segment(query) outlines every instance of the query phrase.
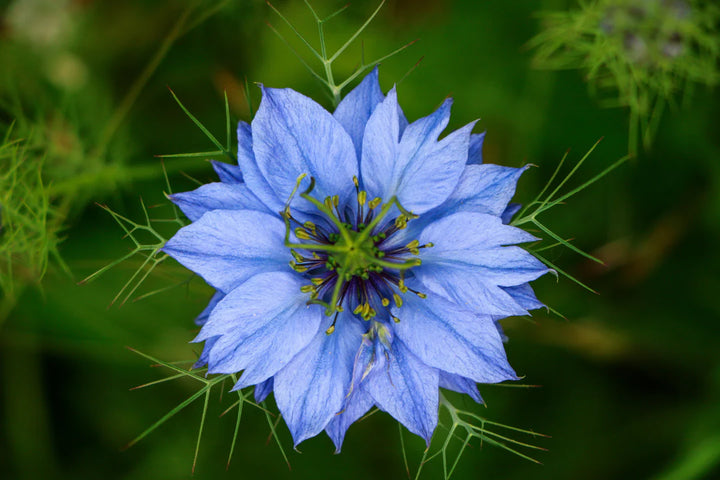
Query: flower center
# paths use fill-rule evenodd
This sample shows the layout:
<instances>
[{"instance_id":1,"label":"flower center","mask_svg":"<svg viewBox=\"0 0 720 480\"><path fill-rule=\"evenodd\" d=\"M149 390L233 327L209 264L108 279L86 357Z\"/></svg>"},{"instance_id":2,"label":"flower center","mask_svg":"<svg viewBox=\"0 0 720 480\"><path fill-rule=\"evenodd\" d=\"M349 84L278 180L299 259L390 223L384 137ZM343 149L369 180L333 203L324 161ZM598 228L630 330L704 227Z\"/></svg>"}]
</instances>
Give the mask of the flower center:
<instances>
[{"instance_id":1,"label":"flower center","mask_svg":"<svg viewBox=\"0 0 720 480\"><path fill-rule=\"evenodd\" d=\"M370 320L382 313L398 322L400 320L389 312L391 300L397 308L402 306L402 295L409 291L424 298L423 294L405 286L405 272L421 263L418 257L421 248L432 247L432 244L420 245L416 239L404 245L391 241L394 234L406 228L408 221L418 217L405 210L393 196L386 204L379 198L368 201L366 192L359 189L358 179L354 178L357 202L354 209L349 205L341 209L338 196L327 197L322 202L309 195L315 185L312 178L309 189L299 195L317 208L320 220L316 223L308 221L302 223L291 214L289 204L293 194L281 213L286 224L285 245L289 247L293 258L289 266L309 279L310 283L302 287L302 291L309 294L308 304L319 304L324 306L326 315L335 317L332 326L326 331L332 334L338 314L347 308L365 320ZM389 218L394 206L401 213L393 218ZM291 231L295 233L299 243L290 242ZM297 180L299 185L304 175Z\"/></svg>"}]
</instances>

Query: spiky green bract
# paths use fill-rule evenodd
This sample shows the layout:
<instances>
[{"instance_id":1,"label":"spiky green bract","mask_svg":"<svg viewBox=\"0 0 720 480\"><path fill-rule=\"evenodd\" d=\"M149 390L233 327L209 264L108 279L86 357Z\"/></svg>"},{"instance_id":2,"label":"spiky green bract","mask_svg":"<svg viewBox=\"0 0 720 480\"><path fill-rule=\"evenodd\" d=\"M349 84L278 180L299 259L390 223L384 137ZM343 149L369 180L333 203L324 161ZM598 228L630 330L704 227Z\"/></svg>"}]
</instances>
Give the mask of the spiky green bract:
<instances>
[{"instance_id":1,"label":"spiky green bract","mask_svg":"<svg viewBox=\"0 0 720 480\"><path fill-rule=\"evenodd\" d=\"M284 36L272 24L268 25L297 58L311 75L327 89L333 108L339 104L344 90L363 74L375 66L401 52L416 42L410 42L385 55L370 62L366 61L363 54L355 70L342 81L336 80L333 67L338 58L353 44L367 27L375 18L385 4L385 0L381 0L365 22L333 53L329 52L326 42L325 27L327 23L347 8L349 4L325 17L321 17L308 0L304 1L317 25L319 49L315 47L302 35L291 21L268 0L268 4L309 52L312 60L306 61L302 55L295 50ZM320 70L316 71L311 63L319 63Z\"/></svg>"},{"instance_id":2,"label":"spiky green bract","mask_svg":"<svg viewBox=\"0 0 720 480\"><path fill-rule=\"evenodd\" d=\"M720 7L711 1L697 0L662 1L622 0L594 0L580 2L579 8L562 12L548 12L542 16L543 29L529 44L536 49L534 64L537 68L556 69L580 69L594 89L610 93L610 98L603 102L609 106L621 106L629 108L629 150L632 155L637 153L639 139L647 149L651 144L661 116L666 104L675 102L679 96L690 91L693 84L714 85L720 80L718 61L720 57Z\"/></svg>"}]
</instances>

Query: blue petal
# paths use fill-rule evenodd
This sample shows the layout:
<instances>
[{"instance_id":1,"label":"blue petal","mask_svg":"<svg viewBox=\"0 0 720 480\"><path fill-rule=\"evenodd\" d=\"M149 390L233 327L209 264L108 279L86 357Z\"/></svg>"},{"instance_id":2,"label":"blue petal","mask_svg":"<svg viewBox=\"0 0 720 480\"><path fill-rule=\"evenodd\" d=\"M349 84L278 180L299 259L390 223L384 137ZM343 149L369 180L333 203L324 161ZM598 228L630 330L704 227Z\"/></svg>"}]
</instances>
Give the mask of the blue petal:
<instances>
[{"instance_id":1,"label":"blue petal","mask_svg":"<svg viewBox=\"0 0 720 480\"><path fill-rule=\"evenodd\" d=\"M257 384L254 390L254 397L257 404L262 403L273 390L273 377L272 377L261 383Z\"/></svg>"},{"instance_id":2,"label":"blue petal","mask_svg":"<svg viewBox=\"0 0 720 480\"><path fill-rule=\"evenodd\" d=\"M441 204L455 188L468 158L469 138L474 122L452 133L438 142L438 138L449 122L451 99L446 100L436 112L407 126L398 144L397 139L399 128L399 108L394 88L380 106L376 108L367 124L363 143L362 174L370 198L378 196L386 200L395 195L403 206L417 214L421 214Z\"/></svg>"},{"instance_id":3,"label":"blue petal","mask_svg":"<svg viewBox=\"0 0 720 480\"><path fill-rule=\"evenodd\" d=\"M350 136L356 151L357 159L361 159L362 144L366 125L369 118L377 106L385 98L378 83L378 68L376 67L365 77L360 84L346 95L337 107L333 115Z\"/></svg>"},{"instance_id":4,"label":"blue petal","mask_svg":"<svg viewBox=\"0 0 720 480\"><path fill-rule=\"evenodd\" d=\"M208 364L210 373L233 373L244 370L235 389L259 383L274 375L311 341L316 334L322 318L322 309L316 305L306 306L307 295L299 290L305 282L302 277L293 273L272 272L256 275L227 294L214 310L194 341L200 341L213 337L219 336L210 353Z\"/></svg>"},{"instance_id":5,"label":"blue petal","mask_svg":"<svg viewBox=\"0 0 720 480\"><path fill-rule=\"evenodd\" d=\"M438 419L438 370L425 364L406 347L402 340L396 337L386 359L382 354L377 355L377 364L366 380L366 388L380 409L390 414L412 432L424 438L428 447Z\"/></svg>"},{"instance_id":6,"label":"blue petal","mask_svg":"<svg viewBox=\"0 0 720 480\"><path fill-rule=\"evenodd\" d=\"M253 147L258 167L278 198L287 200L295 188L298 177L303 174L316 178L314 197L322 199L328 196L339 195L341 204L345 203L354 190L352 180L358 173L358 165L354 147L350 136L332 115L312 100L290 89L272 89L263 87L263 97L258 111L252 123ZM308 202L298 200L298 208L315 209Z\"/></svg>"},{"instance_id":7,"label":"blue petal","mask_svg":"<svg viewBox=\"0 0 720 480\"><path fill-rule=\"evenodd\" d=\"M241 170L239 166L217 161L213 160L212 159L211 163L221 182L226 183L243 183L243 178Z\"/></svg>"},{"instance_id":8,"label":"blue petal","mask_svg":"<svg viewBox=\"0 0 720 480\"><path fill-rule=\"evenodd\" d=\"M467 164L483 164L482 149L483 145L485 136L485 132L478 134L472 134L470 137L468 157Z\"/></svg>"},{"instance_id":9,"label":"blue petal","mask_svg":"<svg viewBox=\"0 0 720 480\"><path fill-rule=\"evenodd\" d=\"M454 214L431 223L421 233L419 239L420 244L433 243L433 247L422 250L421 257L423 264L414 270L418 274L422 274L422 268L457 268L470 275L477 275L487 282L499 286L514 286L533 280L548 272L548 268L529 253L520 247L507 245L535 241L535 237L520 229L503 224L499 217L484 214L463 212Z\"/></svg>"},{"instance_id":10,"label":"blue petal","mask_svg":"<svg viewBox=\"0 0 720 480\"><path fill-rule=\"evenodd\" d=\"M364 386L359 386L354 389L346 400L343 408L341 412L334 416L327 426L325 430L328 435L331 439L336 447L335 453L340 453L343 441L347 430L352 424L363 416L371 409L374 404L373 398L366 392Z\"/></svg>"},{"instance_id":11,"label":"blue petal","mask_svg":"<svg viewBox=\"0 0 720 480\"><path fill-rule=\"evenodd\" d=\"M504 224L509 224L514 216L522 207L522 205L518 203L510 203L506 208L501 215L501 218Z\"/></svg>"},{"instance_id":12,"label":"blue petal","mask_svg":"<svg viewBox=\"0 0 720 480\"><path fill-rule=\"evenodd\" d=\"M406 295L402 308L393 307L393 314L401 320L393 326L395 333L420 360L430 366L466 377L481 383L495 383L518 378L508 363L501 338L490 316L479 316L432 292L426 290L427 298L422 299L413 295Z\"/></svg>"},{"instance_id":13,"label":"blue petal","mask_svg":"<svg viewBox=\"0 0 720 480\"><path fill-rule=\"evenodd\" d=\"M546 307L543 303L538 300L530 284L526 283L520 285L509 287L503 287L504 290L521 306L527 310L532 310Z\"/></svg>"},{"instance_id":14,"label":"blue petal","mask_svg":"<svg viewBox=\"0 0 720 480\"><path fill-rule=\"evenodd\" d=\"M354 359L362 341L363 325L348 314L341 314L337 321L335 331L329 335L323 331L331 324L329 319L308 346L302 351L284 368L277 373L274 380L275 388L274 392L277 405L291 432L295 445L321 432L341 409L350 386Z\"/></svg>"},{"instance_id":15,"label":"blue petal","mask_svg":"<svg viewBox=\"0 0 720 480\"><path fill-rule=\"evenodd\" d=\"M208 319L211 312L216 307L220 300L224 298L225 294L217 290L211 298L206 308L196 317L195 321L196 325L201 326L205 324Z\"/></svg>"},{"instance_id":16,"label":"blue petal","mask_svg":"<svg viewBox=\"0 0 720 480\"><path fill-rule=\"evenodd\" d=\"M289 259L288 249L284 245L285 226L279 217L248 210L215 210L207 213L197 221L179 230L163 247L163 251L194 272L198 274L216 289L226 293L255 274L268 271L289 271L288 263Z\"/></svg>"},{"instance_id":17,"label":"blue petal","mask_svg":"<svg viewBox=\"0 0 720 480\"><path fill-rule=\"evenodd\" d=\"M208 364L210 353L215 343L219 337L211 337L206 340L204 344L202 352L199 358L193 366L193 368L199 368L203 367Z\"/></svg>"},{"instance_id":18,"label":"blue petal","mask_svg":"<svg viewBox=\"0 0 720 480\"><path fill-rule=\"evenodd\" d=\"M484 402L478 390L476 383L471 379L447 372L443 371L440 371L439 378L439 386L446 389L457 392L467 394L478 403L484 403Z\"/></svg>"},{"instance_id":19,"label":"blue petal","mask_svg":"<svg viewBox=\"0 0 720 480\"><path fill-rule=\"evenodd\" d=\"M388 194L391 188L391 176L399 153L400 131L400 107L397 101L397 94L394 86L388 93L386 98L377 106L367 122L362 145L361 167L363 184L369 194L369 198L380 197L389 200Z\"/></svg>"},{"instance_id":20,"label":"blue petal","mask_svg":"<svg viewBox=\"0 0 720 480\"><path fill-rule=\"evenodd\" d=\"M238 163L240 168L243 173L243 180L251 191L273 212L280 211L284 205L285 199L279 199L277 195L265 178L260 170L256 161L253 149L253 143L252 130L249 124L241 121L238 125L237 133L238 141Z\"/></svg>"},{"instance_id":21,"label":"blue petal","mask_svg":"<svg viewBox=\"0 0 720 480\"><path fill-rule=\"evenodd\" d=\"M228 183L214 182L202 186L192 191L173 194L169 197L191 221L195 221L208 211L213 210L256 210L271 213L267 208L248 188L245 184L239 183L232 184Z\"/></svg>"},{"instance_id":22,"label":"blue petal","mask_svg":"<svg viewBox=\"0 0 720 480\"><path fill-rule=\"evenodd\" d=\"M355 357L353 366L352 381L342 409L330 422L326 428L326 432L336 446L336 453L340 452L346 432L350 425L363 416L374 404L372 397L366 390L364 381L375 365L375 344L366 333L363 337L363 341Z\"/></svg>"},{"instance_id":23,"label":"blue petal","mask_svg":"<svg viewBox=\"0 0 720 480\"><path fill-rule=\"evenodd\" d=\"M415 276L425 287L467 309L479 314L503 317L528 315L527 310L517 303L514 297L496 284L496 278L488 278L482 270L459 268L430 262L415 270Z\"/></svg>"},{"instance_id":24,"label":"blue petal","mask_svg":"<svg viewBox=\"0 0 720 480\"><path fill-rule=\"evenodd\" d=\"M466 166L455 189L439 209L446 215L452 213L464 211L489 214L499 216L506 210L508 203L514 195L517 183L525 168L516 168L506 167L490 164L470 165Z\"/></svg>"}]
</instances>

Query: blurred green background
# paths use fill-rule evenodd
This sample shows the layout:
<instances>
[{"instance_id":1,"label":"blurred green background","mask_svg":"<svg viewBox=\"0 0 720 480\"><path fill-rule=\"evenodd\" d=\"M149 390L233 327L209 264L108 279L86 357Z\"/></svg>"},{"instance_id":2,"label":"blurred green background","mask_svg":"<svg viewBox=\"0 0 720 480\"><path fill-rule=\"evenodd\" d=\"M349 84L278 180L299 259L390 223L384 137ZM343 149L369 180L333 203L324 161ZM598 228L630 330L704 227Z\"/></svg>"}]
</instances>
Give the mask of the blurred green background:
<instances>
[{"instance_id":1,"label":"blurred green background","mask_svg":"<svg viewBox=\"0 0 720 480\"><path fill-rule=\"evenodd\" d=\"M263 1L195 2L175 0L17 0L0 2L0 127L4 133L15 120L12 137L25 139L27 157L41 165L50 202L47 227L61 240L58 249L69 274L52 258L42 283L36 282L43 268L16 251L12 293L4 292L0 321L0 477L4 479L85 478L190 478L201 404L191 406L134 447L121 452L124 445L199 387L187 379L129 392L129 388L167 375L123 347L130 346L166 361L193 359L196 354L194 316L202 310L212 292L200 280L122 307L107 306L140 262L128 261L86 286L75 283L132 248L110 216L93 203L100 202L133 219L141 219L140 196L149 205L163 204L164 183L158 155L214 149L174 102L166 86L213 132L224 139L224 90L234 119L250 119L243 84L250 82L249 97L256 106L260 94L253 82L292 88L323 101L323 91L264 22L269 21L290 39L291 33ZM462 404L493 420L552 436L530 440L550 451L532 453L542 467L476 441L461 458L455 478L530 479L634 479L679 480L720 478L720 137L719 92L697 87L686 100L665 112L654 146L544 218L555 231L606 262L598 267L564 248L551 251L551 260L600 292L595 296L564 278L536 281L538 297L566 316L566 320L539 310L531 319L505 320L510 361L532 389L481 387L489 408ZM399 99L410 120L428 114L449 94L455 98L451 129L480 117L477 131L487 130L484 161L512 166L536 164L521 180L517 199L527 201L542 188L566 149L575 162L602 136L603 140L574 181L576 186L628 152L627 111L600 108L578 71L534 71L526 42L540 31L539 11L571 8L575 3L558 0L505 2L390 0L362 36L366 60L378 57L418 37L418 43L383 64L379 78L385 91L399 80ZM324 435L306 442L296 454L284 425L279 429L293 469L289 472L261 412L246 406L234 458L226 473L226 462L234 427L233 416L217 418L231 404L218 390L212 395L195 478L406 478L396 424L387 415L377 414L351 428L340 456ZM176 192L215 178L208 162L200 159L165 160ZM363 22L377 4L358 1L327 26L331 50ZM301 1L277 1L277 6L314 43L314 20ZM185 280L187 272L168 261L137 293ZM343 79L360 62L359 42L340 59L335 72ZM404 436L413 470L422 455L423 441ZM324 15L342 6L344 1L316 0L312 4ZM427 466L424 478L442 478L438 461ZM420 66L403 78L422 56Z\"/></svg>"}]
</instances>

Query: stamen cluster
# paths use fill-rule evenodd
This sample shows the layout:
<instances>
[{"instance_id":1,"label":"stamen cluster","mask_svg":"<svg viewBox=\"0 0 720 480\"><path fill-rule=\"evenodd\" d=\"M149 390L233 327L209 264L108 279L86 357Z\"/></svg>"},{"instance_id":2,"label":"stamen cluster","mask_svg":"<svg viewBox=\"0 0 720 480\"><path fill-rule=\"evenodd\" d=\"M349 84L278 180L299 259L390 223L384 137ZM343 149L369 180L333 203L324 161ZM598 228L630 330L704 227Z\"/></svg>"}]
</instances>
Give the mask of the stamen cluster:
<instances>
[{"instance_id":1,"label":"stamen cluster","mask_svg":"<svg viewBox=\"0 0 720 480\"><path fill-rule=\"evenodd\" d=\"M422 263L418 256L421 248L432 247L432 244L420 245L418 239L401 246L393 245L389 240L395 233L406 228L409 221L418 217L403 209L395 197L385 203L378 197L368 201L366 190L360 190L358 179L354 177L357 204L354 209L348 206L341 211L339 196L328 196L322 202L309 195L315 185L311 178L311 186L299 196L313 204L320 213L324 225L309 221L301 222L292 215L288 201L282 214L286 226L285 245L290 248L293 259L290 263L292 269L307 276L311 283L301 287L302 292L309 293L309 304L319 304L326 307L325 314L335 316L332 326L326 332L333 333L338 314L347 307L356 315L367 321L373 319L381 309L389 311L391 300L398 309L403 303L401 295L410 291L424 299L426 295L405 286L405 271ZM299 240L305 243L294 243L289 240L291 230ZM401 213L393 219L387 219L394 207ZM390 315L397 323L399 318ZM298 179L298 186L304 175Z\"/></svg>"}]
</instances>

